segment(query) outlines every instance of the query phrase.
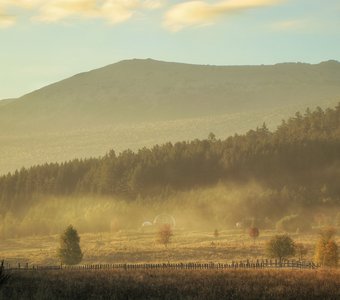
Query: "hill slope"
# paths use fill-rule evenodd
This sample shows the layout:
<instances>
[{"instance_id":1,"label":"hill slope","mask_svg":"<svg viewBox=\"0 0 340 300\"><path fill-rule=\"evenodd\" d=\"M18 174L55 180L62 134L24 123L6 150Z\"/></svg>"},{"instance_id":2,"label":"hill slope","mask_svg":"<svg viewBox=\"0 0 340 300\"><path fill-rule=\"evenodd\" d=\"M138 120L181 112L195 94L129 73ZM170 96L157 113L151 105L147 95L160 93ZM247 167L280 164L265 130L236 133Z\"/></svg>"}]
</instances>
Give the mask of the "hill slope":
<instances>
[{"instance_id":1,"label":"hill slope","mask_svg":"<svg viewBox=\"0 0 340 300\"><path fill-rule=\"evenodd\" d=\"M3 221L0 221L0 235L10 235L20 231L34 233L45 231L49 227L54 233L62 218L68 225L75 220L85 228L93 230L93 223L108 230L110 222L132 223L122 220L122 215L133 222L139 218L138 223L149 214L147 207L158 214L164 211L173 211L187 219L200 220L229 225L246 218L255 217L265 226L266 218L277 220L283 216L298 213L311 216L328 212L333 224L340 207L340 188L338 180L340 173L340 104L334 109L307 111L303 116L299 113L281 124L276 131L271 132L265 126L223 140L217 139L212 136L208 139L188 142L169 143L151 148L143 148L137 152L125 151L118 155L111 151L102 158L72 161L59 164L46 164L28 169L23 169L10 175L0 176L0 209ZM340 211L337 217L340 222Z\"/></svg>"},{"instance_id":2,"label":"hill slope","mask_svg":"<svg viewBox=\"0 0 340 300\"><path fill-rule=\"evenodd\" d=\"M202 138L212 131L223 137L236 132L240 133L265 121L272 127L277 125L281 119L308 106L313 107L317 105L323 107L337 103L340 98L340 63L335 61L324 62L316 65L289 63L270 66L206 66L161 62L149 59L124 61L85 73L80 74L48 86L17 99L8 100L0 104L0 143L5 146L0 150L0 174L17 168L47 161L60 161L76 157L95 156L103 154L109 147L121 150L128 147L133 149L158 143L183 139Z\"/></svg>"}]
</instances>

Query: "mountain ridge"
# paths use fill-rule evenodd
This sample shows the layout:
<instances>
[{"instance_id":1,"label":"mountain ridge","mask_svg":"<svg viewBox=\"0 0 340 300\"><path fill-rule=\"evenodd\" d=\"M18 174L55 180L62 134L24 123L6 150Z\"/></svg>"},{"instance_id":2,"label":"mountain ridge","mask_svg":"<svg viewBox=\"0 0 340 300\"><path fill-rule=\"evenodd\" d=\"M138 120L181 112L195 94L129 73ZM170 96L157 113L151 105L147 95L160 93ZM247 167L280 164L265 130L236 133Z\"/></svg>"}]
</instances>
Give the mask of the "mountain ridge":
<instances>
[{"instance_id":1,"label":"mountain ridge","mask_svg":"<svg viewBox=\"0 0 340 300\"><path fill-rule=\"evenodd\" d=\"M332 60L317 64L297 63L282 63L274 65L246 66L231 66L197 65L159 61L151 59L125 60L96 69L80 73L27 94L15 99L0 101L0 142L3 146L0 152L0 173L46 161L61 161L73 158L103 155L109 148L122 149L149 146L169 140L174 141L205 137L211 130L222 137L242 132L260 125L265 121L271 129L277 126L283 118L310 107L332 107L340 101L340 63Z\"/></svg>"},{"instance_id":2,"label":"mountain ridge","mask_svg":"<svg viewBox=\"0 0 340 300\"><path fill-rule=\"evenodd\" d=\"M0 99L0 104L3 101L13 100L17 100L41 90L54 85L62 82L69 79L90 73L99 70L103 69L119 64L134 62L155 62L160 63L181 65L194 66L220 67L260 67L273 66L296 65L316 66L319 65L340 65L339 61L332 59L313 64L314 63L298 62L281 62L273 64L246 65L226 65L204 64L197 64L181 62L170 61L166 61L158 60L150 58L133 58L131 59L127 59L123 60L90 70L77 73L73 75L57 81L44 86L32 91L26 93L18 97L15 97Z\"/></svg>"}]
</instances>

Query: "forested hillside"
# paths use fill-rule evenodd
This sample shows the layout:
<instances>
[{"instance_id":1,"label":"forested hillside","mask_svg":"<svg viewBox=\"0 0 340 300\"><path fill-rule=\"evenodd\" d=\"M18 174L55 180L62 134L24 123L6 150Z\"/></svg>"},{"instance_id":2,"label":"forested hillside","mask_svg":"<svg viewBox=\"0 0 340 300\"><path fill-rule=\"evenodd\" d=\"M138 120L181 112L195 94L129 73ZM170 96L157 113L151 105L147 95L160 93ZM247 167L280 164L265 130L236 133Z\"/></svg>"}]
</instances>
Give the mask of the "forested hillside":
<instances>
[{"instance_id":1,"label":"forested hillside","mask_svg":"<svg viewBox=\"0 0 340 300\"><path fill-rule=\"evenodd\" d=\"M119 151L129 148L134 150L168 142L174 143L183 140L203 139L211 132L224 139L236 133L242 134L264 122L273 130L280 122L293 114L306 108L319 106L324 108L336 105L340 100L340 63L336 61L328 61L317 64L295 63L284 63L272 65L246 66L227 66L195 65L157 61L150 59L135 59L123 61L101 68L80 74L42 88L19 98L0 101L0 175L17 169L47 162L61 162L76 158L96 157L104 155L107 149L113 148Z\"/></svg>"},{"instance_id":2,"label":"forested hillside","mask_svg":"<svg viewBox=\"0 0 340 300\"><path fill-rule=\"evenodd\" d=\"M157 61L150 59L135 59L122 61L102 68L79 74L30 93L17 99L12 99L0 108L0 129L10 134L25 133L48 133L93 128L115 124L154 121L162 121L218 115L225 113L238 113L263 109L275 109L299 102L307 107L316 103L321 105L339 97L340 87L340 63L336 61L329 61L318 64L292 63L285 63L273 65L249 66L225 66L195 65Z\"/></svg>"},{"instance_id":3,"label":"forested hillside","mask_svg":"<svg viewBox=\"0 0 340 300\"><path fill-rule=\"evenodd\" d=\"M47 164L20 170L0 178L0 198L2 210L21 211L33 204L38 195L70 196L93 195L118 196L132 202L135 198L157 197L161 200L161 194L212 186L218 183L231 183L244 184L255 181L262 186L279 192L279 196L272 198L265 203L256 204L267 207L287 207L297 205L308 207L340 205L340 103L333 109L307 111L302 115L298 113L280 125L274 132L270 132L264 125L243 135L236 135L221 141L211 133L207 139L157 145L150 149L144 148L136 152L127 150L117 155L113 150L101 158L94 158L83 160L74 160L59 164Z\"/></svg>"}]
</instances>

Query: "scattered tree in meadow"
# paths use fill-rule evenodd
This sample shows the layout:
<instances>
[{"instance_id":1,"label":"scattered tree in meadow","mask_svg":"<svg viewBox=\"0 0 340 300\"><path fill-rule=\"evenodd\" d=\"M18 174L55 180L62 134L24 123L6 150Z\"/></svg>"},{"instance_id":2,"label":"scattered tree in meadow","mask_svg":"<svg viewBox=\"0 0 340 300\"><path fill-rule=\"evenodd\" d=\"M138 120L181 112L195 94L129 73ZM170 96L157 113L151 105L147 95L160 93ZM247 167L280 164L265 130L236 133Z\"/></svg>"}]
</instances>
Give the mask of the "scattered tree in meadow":
<instances>
[{"instance_id":1,"label":"scattered tree in meadow","mask_svg":"<svg viewBox=\"0 0 340 300\"><path fill-rule=\"evenodd\" d=\"M304 244L300 243L296 243L295 246L295 250L296 254L298 257L301 262L307 254L308 253L308 249L306 248Z\"/></svg>"},{"instance_id":2,"label":"scattered tree in meadow","mask_svg":"<svg viewBox=\"0 0 340 300\"><path fill-rule=\"evenodd\" d=\"M211 141L216 141L216 135L212 132L210 132L208 136L208 140Z\"/></svg>"},{"instance_id":3,"label":"scattered tree in meadow","mask_svg":"<svg viewBox=\"0 0 340 300\"><path fill-rule=\"evenodd\" d=\"M0 267L0 289L2 285L3 285L9 280L10 276L7 274L5 274L4 269L4 262L2 259Z\"/></svg>"},{"instance_id":4,"label":"scattered tree in meadow","mask_svg":"<svg viewBox=\"0 0 340 300\"><path fill-rule=\"evenodd\" d=\"M217 238L219 237L219 233L218 229L215 229L214 232L214 237Z\"/></svg>"},{"instance_id":5,"label":"scattered tree in meadow","mask_svg":"<svg viewBox=\"0 0 340 300\"><path fill-rule=\"evenodd\" d=\"M258 238L259 234L259 229L256 227L252 227L254 226L250 227L248 232L250 237L253 239L253 240L255 244L255 240Z\"/></svg>"},{"instance_id":6,"label":"scattered tree in meadow","mask_svg":"<svg viewBox=\"0 0 340 300\"><path fill-rule=\"evenodd\" d=\"M318 242L317 243L315 253L315 262L323 266L332 267L336 267L338 264L338 247L334 239L336 232L335 228L331 227L327 227L329 228L325 228L320 231L320 237Z\"/></svg>"},{"instance_id":7,"label":"scattered tree in meadow","mask_svg":"<svg viewBox=\"0 0 340 300\"><path fill-rule=\"evenodd\" d=\"M277 258L279 259L280 263L281 263L283 259L294 255L295 253L295 248L294 241L287 235L277 235L273 237L267 242L266 248L267 252L267 253L270 257Z\"/></svg>"},{"instance_id":8,"label":"scattered tree in meadow","mask_svg":"<svg viewBox=\"0 0 340 300\"><path fill-rule=\"evenodd\" d=\"M171 239L173 235L173 233L171 225L167 224L163 224L159 229L158 234L158 239L159 243L163 244L166 248L171 241Z\"/></svg>"},{"instance_id":9,"label":"scattered tree in meadow","mask_svg":"<svg viewBox=\"0 0 340 300\"><path fill-rule=\"evenodd\" d=\"M63 264L72 265L74 265L80 263L83 257L83 254L79 245L80 239L76 229L74 229L72 225L71 225L66 228L66 229L60 238L60 247L58 250L58 256Z\"/></svg>"}]
</instances>

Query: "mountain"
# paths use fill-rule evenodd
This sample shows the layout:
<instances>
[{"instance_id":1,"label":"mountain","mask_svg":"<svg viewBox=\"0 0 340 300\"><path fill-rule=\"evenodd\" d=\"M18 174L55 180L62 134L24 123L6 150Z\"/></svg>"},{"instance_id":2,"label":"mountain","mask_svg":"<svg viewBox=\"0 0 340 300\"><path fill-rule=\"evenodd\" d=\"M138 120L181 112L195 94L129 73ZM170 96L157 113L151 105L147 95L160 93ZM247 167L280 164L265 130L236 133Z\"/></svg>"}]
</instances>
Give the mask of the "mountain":
<instances>
[{"instance_id":1,"label":"mountain","mask_svg":"<svg viewBox=\"0 0 340 300\"><path fill-rule=\"evenodd\" d=\"M119 151L125 148L136 148L164 142L206 137L211 130L219 136L225 137L236 132L241 133L266 121L271 128L277 126L282 119L301 109L318 106L324 107L336 104L340 99L340 63L336 61L329 61L318 64L290 63L256 66L224 66L194 65L135 59L119 62L90 72L82 73L40 89L16 99L0 101L0 173L43 162L68 160L75 157L83 157L103 155L108 149L113 148Z\"/></svg>"}]
</instances>

